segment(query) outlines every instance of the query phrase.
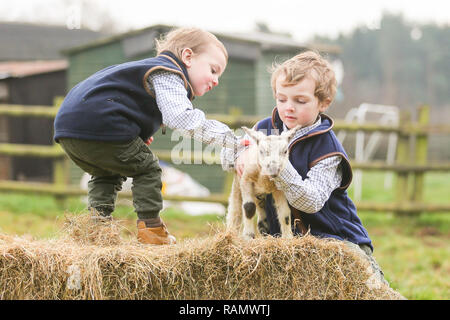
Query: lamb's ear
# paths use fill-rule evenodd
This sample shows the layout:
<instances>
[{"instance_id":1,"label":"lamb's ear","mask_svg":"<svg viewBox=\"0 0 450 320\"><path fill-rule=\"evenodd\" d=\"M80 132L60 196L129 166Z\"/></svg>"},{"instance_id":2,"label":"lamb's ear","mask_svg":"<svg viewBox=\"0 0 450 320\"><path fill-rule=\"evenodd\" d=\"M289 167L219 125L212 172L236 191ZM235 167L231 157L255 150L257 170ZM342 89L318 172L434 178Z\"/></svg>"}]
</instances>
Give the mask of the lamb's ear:
<instances>
[{"instance_id":1,"label":"lamb's ear","mask_svg":"<svg viewBox=\"0 0 450 320\"><path fill-rule=\"evenodd\" d=\"M293 128L287 131L285 131L281 134L286 137L289 142L294 136L298 130L303 126L300 125L298 125Z\"/></svg>"},{"instance_id":2,"label":"lamb's ear","mask_svg":"<svg viewBox=\"0 0 450 320\"><path fill-rule=\"evenodd\" d=\"M256 141L256 143L260 143L259 142L262 137L262 133L258 131L256 131L252 129L250 129L244 126L242 128L252 139Z\"/></svg>"}]
</instances>

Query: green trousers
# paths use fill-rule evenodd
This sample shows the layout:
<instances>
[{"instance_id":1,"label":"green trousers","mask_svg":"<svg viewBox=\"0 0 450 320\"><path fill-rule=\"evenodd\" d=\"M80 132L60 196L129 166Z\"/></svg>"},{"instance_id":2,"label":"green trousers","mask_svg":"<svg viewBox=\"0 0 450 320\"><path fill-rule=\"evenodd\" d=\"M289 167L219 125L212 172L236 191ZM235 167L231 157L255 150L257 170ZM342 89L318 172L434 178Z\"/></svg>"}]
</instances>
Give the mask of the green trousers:
<instances>
[{"instance_id":1,"label":"green trousers","mask_svg":"<svg viewBox=\"0 0 450 320\"><path fill-rule=\"evenodd\" d=\"M365 259L369 262L373 272L373 275L374 279L380 283L383 283L389 286L389 285L388 281L384 278L384 274L382 270L377 262L374 257L373 257L371 248L367 245L358 245L349 241L345 240L344 239L344 243L349 247L359 254L361 257Z\"/></svg>"},{"instance_id":2,"label":"green trousers","mask_svg":"<svg viewBox=\"0 0 450 320\"><path fill-rule=\"evenodd\" d=\"M128 142L114 142L92 141L68 138L60 139L59 143L75 164L92 176L88 184L88 206L95 209L103 215L108 216L114 211L117 193L122 187L122 183L129 177L133 178L132 188L133 204L139 219L157 218L162 208L162 197L161 190L162 186L161 175L162 171L157 158L141 138L137 138Z\"/></svg>"}]
</instances>

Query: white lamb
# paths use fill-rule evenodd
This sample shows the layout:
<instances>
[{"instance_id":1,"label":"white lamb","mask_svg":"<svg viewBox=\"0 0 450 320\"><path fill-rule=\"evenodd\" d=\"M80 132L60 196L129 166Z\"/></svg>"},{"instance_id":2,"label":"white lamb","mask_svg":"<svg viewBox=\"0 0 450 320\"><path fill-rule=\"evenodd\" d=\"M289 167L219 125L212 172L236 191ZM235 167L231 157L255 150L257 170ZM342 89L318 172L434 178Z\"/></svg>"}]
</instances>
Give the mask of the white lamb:
<instances>
[{"instance_id":1,"label":"white lamb","mask_svg":"<svg viewBox=\"0 0 450 320\"><path fill-rule=\"evenodd\" d=\"M273 197L276 210L281 229L282 238L293 238L291 227L290 208L283 192L277 189L273 180L282 171L289 159L288 146L290 141L301 126L296 127L279 135L272 135L266 136L264 133L243 127L243 128L255 143L250 144L248 156L249 162L245 164L244 172L240 178L236 173L234 178L230 195L226 221L228 230L239 231L241 223L241 217L243 217L243 236L247 239L251 239L255 237L255 226L252 219L257 211L258 217L258 229L261 234L268 233L268 225L264 206L266 195L271 193Z\"/></svg>"}]
</instances>

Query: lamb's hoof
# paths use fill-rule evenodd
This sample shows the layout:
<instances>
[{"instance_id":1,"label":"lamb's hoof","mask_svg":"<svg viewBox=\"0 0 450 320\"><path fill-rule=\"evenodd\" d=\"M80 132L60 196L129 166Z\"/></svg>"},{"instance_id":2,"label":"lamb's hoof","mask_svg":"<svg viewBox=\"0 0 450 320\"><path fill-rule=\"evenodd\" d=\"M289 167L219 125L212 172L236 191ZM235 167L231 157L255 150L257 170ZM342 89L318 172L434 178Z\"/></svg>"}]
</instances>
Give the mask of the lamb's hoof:
<instances>
[{"instance_id":1,"label":"lamb's hoof","mask_svg":"<svg viewBox=\"0 0 450 320\"><path fill-rule=\"evenodd\" d=\"M292 233L283 233L281 237L284 239L293 239L294 237Z\"/></svg>"},{"instance_id":2,"label":"lamb's hoof","mask_svg":"<svg viewBox=\"0 0 450 320\"><path fill-rule=\"evenodd\" d=\"M243 234L243 238L246 240L251 240L255 238L255 234L251 232L249 233L245 233Z\"/></svg>"},{"instance_id":3,"label":"lamb's hoof","mask_svg":"<svg viewBox=\"0 0 450 320\"><path fill-rule=\"evenodd\" d=\"M269 229L266 218L264 221L259 221L258 224L258 231L263 235L268 235L269 233Z\"/></svg>"}]
</instances>

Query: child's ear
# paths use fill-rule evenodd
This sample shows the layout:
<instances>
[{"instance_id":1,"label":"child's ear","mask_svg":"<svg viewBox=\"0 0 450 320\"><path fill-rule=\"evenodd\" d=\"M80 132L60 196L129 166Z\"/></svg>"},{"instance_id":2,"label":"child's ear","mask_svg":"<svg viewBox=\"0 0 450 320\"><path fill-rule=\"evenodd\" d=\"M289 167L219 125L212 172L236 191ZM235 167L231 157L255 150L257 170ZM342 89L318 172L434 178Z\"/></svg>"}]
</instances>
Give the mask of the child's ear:
<instances>
[{"instance_id":1,"label":"child's ear","mask_svg":"<svg viewBox=\"0 0 450 320\"><path fill-rule=\"evenodd\" d=\"M331 103L331 99L329 98L325 99L324 101L320 102L318 103L320 103L319 110L321 112L325 112L327 110Z\"/></svg>"},{"instance_id":2,"label":"child's ear","mask_svg":"<svg viewBox=\"0 0 450 320\"><path fill-rule=\"evenodd\" d=\"M181 56L181 58L182 62L187 66L185 67L189 67L191 66L191 62L193 54L193 53L192 49L188 48L184 48L182 51Z\"/></svg>"}]
</instances>

